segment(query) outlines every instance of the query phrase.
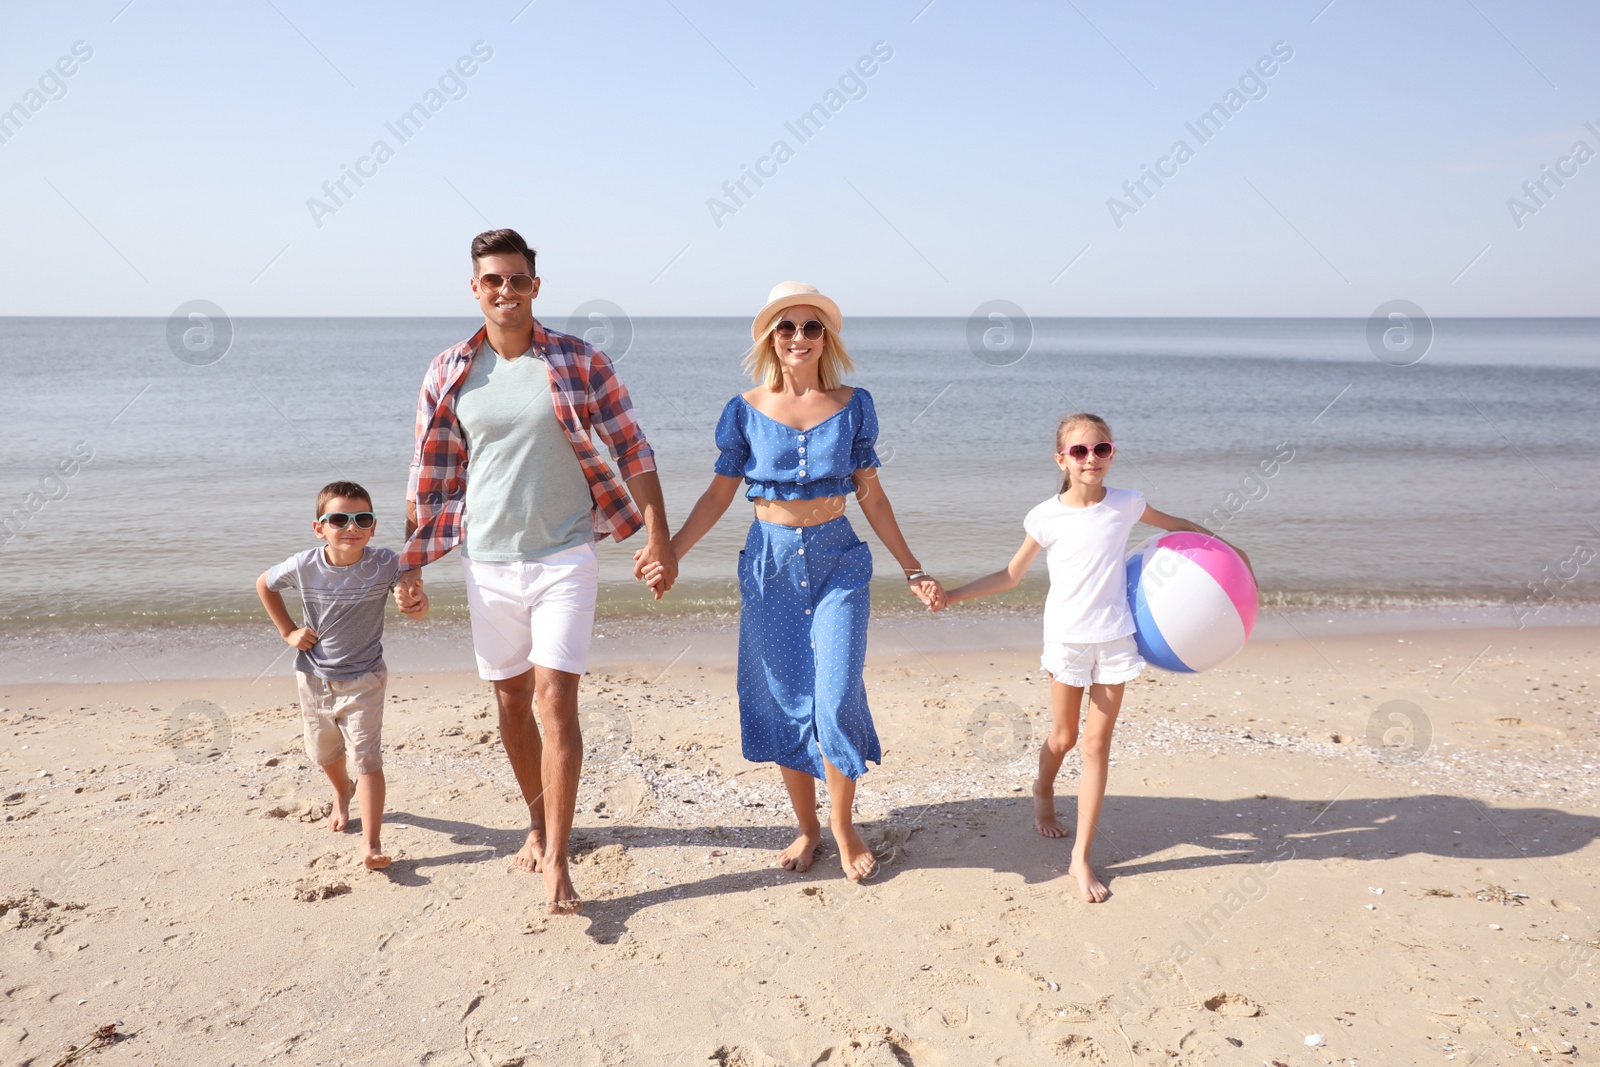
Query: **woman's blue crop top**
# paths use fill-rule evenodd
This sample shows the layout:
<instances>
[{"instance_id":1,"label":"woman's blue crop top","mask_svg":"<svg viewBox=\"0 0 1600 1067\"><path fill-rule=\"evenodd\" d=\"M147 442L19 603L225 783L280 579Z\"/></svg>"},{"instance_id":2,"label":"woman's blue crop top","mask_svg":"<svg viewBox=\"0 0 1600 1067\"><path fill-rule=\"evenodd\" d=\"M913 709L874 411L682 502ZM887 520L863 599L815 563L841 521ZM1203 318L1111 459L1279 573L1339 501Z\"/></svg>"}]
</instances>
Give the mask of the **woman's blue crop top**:
<instances>
[{"instance_id":1,"label":"woman's blue crop top","mask_svg":"<svg viewBox=\"0 0 1600 1067\"><path fill-rule=\"evenodd\" d=\"M719 475L744 478L748 484L747 499L805 500L854 493L853 471L881 466L874 448L879 425L870 393L857 386L843 409L804 432L777 421L755 409L742 395L733 397L724 408L715 431L715 442L721 451L713 469Z\"/></svg>"}]
</instances>

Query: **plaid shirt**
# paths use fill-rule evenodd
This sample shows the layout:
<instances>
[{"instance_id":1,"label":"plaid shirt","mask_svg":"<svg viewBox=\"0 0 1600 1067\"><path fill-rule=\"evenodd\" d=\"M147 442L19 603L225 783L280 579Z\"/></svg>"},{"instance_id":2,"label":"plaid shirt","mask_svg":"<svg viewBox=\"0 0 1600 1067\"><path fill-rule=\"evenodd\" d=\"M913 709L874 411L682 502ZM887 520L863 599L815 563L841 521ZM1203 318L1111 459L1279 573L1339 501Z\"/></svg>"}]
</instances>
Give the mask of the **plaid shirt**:
<instances>
[{"instance_id":1,"label":"plaid shirt","mask_svg":"<svg viewBox=\"0 0 1600 1067\"><path fill-rule=\"evenodd\" d=\"M633 415L630 396L615 375L610 359L578 337L548 330L534 320L531 352L546 361L555 412L568 436L591 490L596 541L610 535L620 542L640 529L644 522L621 481L656 469L653 453ZM445 555L463 541L468 452L466 439L455 410L457 390L485 342L486 329L480 329L473 337L441 353L428 368L419 397L415 431L416 441L406 496L416 507L417 527L400 554L401 571L418 568ZM598 432L620 466L621 480L605 461L589 437L591 430Z\"/></svg>"}]
</instances>

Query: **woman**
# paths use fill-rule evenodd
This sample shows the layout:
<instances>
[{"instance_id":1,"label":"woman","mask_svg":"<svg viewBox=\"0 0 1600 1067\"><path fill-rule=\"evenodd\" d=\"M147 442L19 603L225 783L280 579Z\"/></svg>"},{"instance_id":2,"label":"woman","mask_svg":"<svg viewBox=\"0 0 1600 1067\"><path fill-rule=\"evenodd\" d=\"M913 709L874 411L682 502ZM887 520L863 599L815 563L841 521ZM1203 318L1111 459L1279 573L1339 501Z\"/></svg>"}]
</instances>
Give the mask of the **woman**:
<instances>
[{"instance_id":1,"label":"woman","mask_svg":"<svg viewBox=\"0 0 1600 1067\"><path fill-rule=\"evenodd\" d=\"M854 367L840 336L841 318L837 305L812 286L788 281L775 287L751 325L754 344L744 361L757 387L728 401L716 428L717 458L713 480L671 542L680 561L728 509L743 479L756 512L739 564L741 599L738 682L743 753L749 761L778 763L799 824L797 838L778 855L777 864L795 872L808 870L820 848L821 830L816 811L815 779L827 783L832 828L845 875L860 882L876 872L876 862L851 822L856 780L882 755L866 699L863 675L870 599L871 553L843 516L847 495L855 493L866 519L905 572L911 592L932 608L943 607L943 589L920 566L904 540L877 476L877 416L868 391L841 384Z\"/></svg>"}]
</instances>

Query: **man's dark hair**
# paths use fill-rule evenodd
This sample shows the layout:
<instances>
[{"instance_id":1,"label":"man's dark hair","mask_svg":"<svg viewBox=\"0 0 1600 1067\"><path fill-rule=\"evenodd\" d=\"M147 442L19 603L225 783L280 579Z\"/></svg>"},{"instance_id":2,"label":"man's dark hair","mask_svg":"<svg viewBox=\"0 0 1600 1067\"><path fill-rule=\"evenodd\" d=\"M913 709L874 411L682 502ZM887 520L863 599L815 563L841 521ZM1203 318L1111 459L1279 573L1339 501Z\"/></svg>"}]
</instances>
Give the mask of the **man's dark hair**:
<instances>
[{"instance_id":1,"label":"man's dark hair","mask_svg":"<svg viewBox=\"0 0 1600 1067\"><path fill-rule=\"evenodd\" d=\"M522 236L513 229L504 228L484 231L472 239L471 248L474 277L478 272L478 262L480 258L490 255L522 255L527 262L529 273L536 276L536 251L530 248Z\"/></svg>"},{"instance_id":2,"label":"man's dark hair","mask_svg":"<svg viewBox=\"0 0 1600 1067\"><path fill-rule=\"evenodd\" d=\"M359 499L366 501L368 510L372 509L372 499L370 494L360 485L352 481L340 480L328 484L321 489L317 498L316 517L320 519L330 501L336 498Z\"/></svg>"}]
</instances>

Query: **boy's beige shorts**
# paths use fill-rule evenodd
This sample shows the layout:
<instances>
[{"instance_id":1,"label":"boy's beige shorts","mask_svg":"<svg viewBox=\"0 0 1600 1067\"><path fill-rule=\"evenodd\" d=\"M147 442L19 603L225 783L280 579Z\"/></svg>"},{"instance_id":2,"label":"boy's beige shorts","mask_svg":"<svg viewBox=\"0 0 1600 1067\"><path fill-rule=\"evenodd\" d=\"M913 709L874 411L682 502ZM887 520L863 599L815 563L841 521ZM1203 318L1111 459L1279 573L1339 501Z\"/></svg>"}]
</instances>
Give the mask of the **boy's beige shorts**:
<instances>
[{"instance_id":1,"label":"boy's beige shorts","mask_svg":"<svg viewBox=\"0 0 1600 1067\"><path fill-rule=\"evenodd\" d=\"M356 774L381 772L381 731L387 672L381 669L347 679L326 679L303 672L297 672L307 756L321 766L340 761L345 757L346 743L353 754Z\"/></svg>"}]
</instances>

